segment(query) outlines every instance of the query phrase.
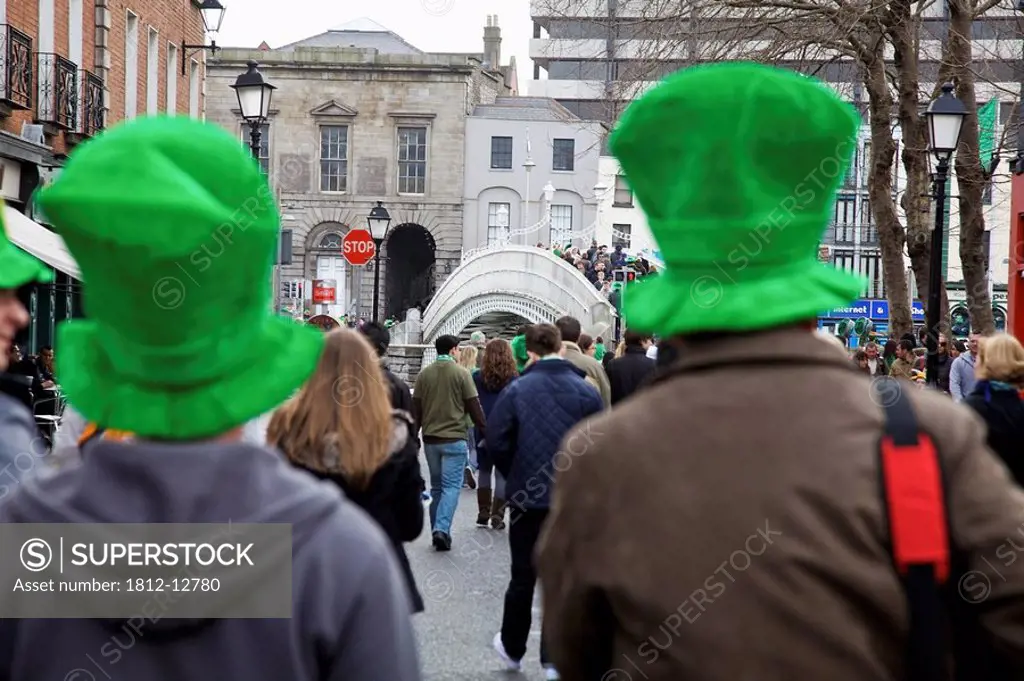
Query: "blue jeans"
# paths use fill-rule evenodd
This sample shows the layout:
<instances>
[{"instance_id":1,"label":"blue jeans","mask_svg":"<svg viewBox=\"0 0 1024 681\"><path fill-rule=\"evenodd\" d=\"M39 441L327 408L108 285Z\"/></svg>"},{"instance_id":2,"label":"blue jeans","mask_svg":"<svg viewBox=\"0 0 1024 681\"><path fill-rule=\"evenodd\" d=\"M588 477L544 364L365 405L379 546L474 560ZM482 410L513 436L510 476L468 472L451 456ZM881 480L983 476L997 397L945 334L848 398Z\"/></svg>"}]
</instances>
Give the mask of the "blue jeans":
<instances>
[{"instance_id":1,"label":"blue jeans","mask_svg":"<svg viewBox=\"0 0 1024 681\"><path fill-rule=\"evenodd\" d=\"M454 442L439 444L423 444L430 474L431 498L429 513L432 531L437 531L450 535L452 523L457 507L463 483L464 470L467 464L468 450L467 441L462 440Z\"/></svg>"}]
</instances>

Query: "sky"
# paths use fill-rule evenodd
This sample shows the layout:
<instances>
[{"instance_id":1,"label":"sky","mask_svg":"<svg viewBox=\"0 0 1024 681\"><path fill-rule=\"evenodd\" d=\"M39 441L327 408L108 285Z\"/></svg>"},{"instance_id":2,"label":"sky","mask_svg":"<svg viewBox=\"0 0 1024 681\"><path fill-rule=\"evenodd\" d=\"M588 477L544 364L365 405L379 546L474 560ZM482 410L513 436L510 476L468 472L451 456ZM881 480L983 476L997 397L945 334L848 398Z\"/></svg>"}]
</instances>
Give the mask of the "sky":
<instances>
[{"instance_id":1,"label":"sky","mask_svg":"<svg viewBox=\"0 0 1024 681\"><path fill-rule=\"evenodd\" d=\"M254 47L265 41L273 48L317 34L359 18L369 18L394 32L419 49L437 52L483 52L483 32L487 15L498 15L502 33L502 63L507 65L509 56L516 55L521 92L525 92L525 81L530 75L528 48L532 30L528 0L344 0L340 3L321 0L288 0L284 5L278 0L223 0L226 10L220 31L215 37L218 44L225 47Z\"/></svg>"}]
</instances>

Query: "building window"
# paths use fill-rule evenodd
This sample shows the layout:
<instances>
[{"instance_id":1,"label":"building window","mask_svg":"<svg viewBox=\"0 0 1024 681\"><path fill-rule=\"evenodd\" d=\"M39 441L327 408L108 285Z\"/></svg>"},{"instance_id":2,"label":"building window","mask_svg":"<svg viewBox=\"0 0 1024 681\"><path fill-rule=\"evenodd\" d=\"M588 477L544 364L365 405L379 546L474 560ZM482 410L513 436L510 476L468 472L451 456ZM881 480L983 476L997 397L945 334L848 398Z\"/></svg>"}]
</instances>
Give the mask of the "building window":
<instances>
[{"instance_id":1,"label":"building window","mask_svg":"<svg viewBox=\"0 0 1024 681\"><path fill-rule=\"evenodd\" d=\"M552 170L557 171L574 171L575 146L575 140L571 139L553 139L553 153Z\"/></svg>"},{"instance_id":2,"label":"building window","mask_svg":"<svg viewBox=\"0 0 1024 681\"><path fill-rule=\"evenodd\" d=\"M512 169L513 157L513 137L491 137L491 154L490 167L493 169Z\"/></svg>"},{"instance_id":3,"label":"building window","mask_svg":"<svg viewBox=\"0 0 1024 681\"><path fill-rule=\"evenodd\" d=\"M269 146L269 132L270 128L269 124L264 124L260 126L260 139L259 162L263 172L269 176L270 159ZM249 126L246 124L242 124L242 139L246 149L250 149L251 133Z\"/></svg>"},{"instance_id":4,"label":"building window","mask_svg":"<svg viewBox=\"0 0 1024 681\"><path fill-rule=\"evenodd\" d=\"M882 285L881 258L880 253L874 252L862 252L860 258L860 274L867 278L868 282L865 294L868 298L884 298L884 293Z\"/></svg>"},{"instance_id":5,"label":"building window","mask_svg":"<svg viewBox=\"0 0 1024 681\"><path fill-rule=\"evenodd\" d=\"M983 190L982 201L983 205L992 205L993 199L993 181L990 177L984 185Z\"/></svg>"},{"instance_id":6,"label":"building window","mask_svg":"<svg viewBox=\"0 0 1024 681\"><path fill-rule=\"evenodd\" d=\"M427 127L398 127L398 194L425 194L425 189L427 165Z\"/></svg>"},{"instance_id":7,"label":"building window","mask_svg":"<svg viewBox=\"0 0 1024 681\"><path fill-rule=\"evenodd\" d=\"M159 35L157 30L151 27L148 31L147 54L146 110L148 115L156 115L159 111L159 103L158 99L159 91Z\"/></svg>"},{"instance_id":8,"label":"building window","mask_svg":"<svg viewBox=\"0 0 1024 681\"><path fill-rule=\"evenodd\" d=\"M572 224L572 205L551 205L550 243L552 247L560 247L564 246L571 240Z\"/></svg>"},{"instance_id":9,"label":"building window","mask_svg":"<svg viewBox=\"0 0 1024 681\"><path fill-rule=\"evenodd\" d=\"M508 240L510 221L510 203L489 203L488 208L488 219L487 246L503 243Z\"/></svg>"},{"instance_id":10,"label":"building window","mask_svg":"<svg viewBox=\"0 0 1024 681\"><path fill-rule=\"evenodd\" d=\"M178 62L178 46L170 42L167 47L165 96L166 102L166 110L168 114L173 115L177 114L177 92L178 76L177 72Z\"/></svg>"},{"instance_id":11,"label":"building window","mask_svg":"<svg viewBox=\"0 0 1024 681\"><path fill-rule=\"evenodd\" d=\"M857 187L856 179L859 162L861 157L858 149L855 148L853 157L851 160L846 177L844 182L844 186L849 187Z\"/></svg>"},{"instance_id":12,"label":"building window","mask_svg":"<svg viewBox=\"0 0 1024 681\"><path fill-rule=\"evenodd\" d=\"M189 81L189 115L194 118L200 118L200 89L199 66L197 61L191 60L190 64Z\"/></svg>"},{"instance_id":13,"label":"building window","mask_svg":"<svg viewBox=\"0 0 1024 681\"><path fill-rule=\"evenodd\" d=\"M613 224L612 227L613 232L612 235L613 246L621 244L625 248L629 248L631 243L631 224Z\"/></svg>"},{"instance_id":14,"label":"building window","mask_svg":"<svg viewBox=\"0 0 1024 681\"><path fill-rule=\"evenodd\" d=\"M328 233L323 236L318 247L325 250L342 250L342 239L341 235L334 233Z\"/></svg>"},{"instance_id":15,"label":"building window","mask_svg":"<svg viewBox=\"0 0 1024 681\"><path fill-rule=\"evenodd\" d=\"M126 16L125 51L125 82L124 87L125 119L131 119L138 115L138 63L139 17L129 11Z\"/></svg>"},{"instance_id":16,"label":"building window","mask_svg":"<svg viewBox=\"0 0 1024 681\"><path fill-rule=\"evenodd\" d=\"M320 127L320 191L325 192L347 192L347 164L348 126L339 126L334 125Z\"/></svg>"},{"instance_id":17,"label":"building window","mask_svg":"<svg viewBox=\"0 0 1024 681\"><path fill-rule=\"evenodd\" d=\"M617 175L615 181L613 205L623 207L633 207L633 194L626 181L624 175Z\"/></svg>"},{"instance_id":18,"label":"building window","mask_svg":"<svg viewBox=\"0 0 1024 681\"><path fill-rule=\"evenodd\" d=\"M836 244L847 243L853 243L854 239L856 198L846 195L840 195L837 199L835 206L834 220L835 240Z\"/></svg>"},{"instance_id":19,"label":"building window","mask_svg":"<svg viewBox=\"0 0 1024 681\"><path fill-rule=\"evenodd\" d=\"M838 268L853 272L854 270L854 250L839 249L835 249L833 255L833 264Z\"/></svg>"}]
</instances>

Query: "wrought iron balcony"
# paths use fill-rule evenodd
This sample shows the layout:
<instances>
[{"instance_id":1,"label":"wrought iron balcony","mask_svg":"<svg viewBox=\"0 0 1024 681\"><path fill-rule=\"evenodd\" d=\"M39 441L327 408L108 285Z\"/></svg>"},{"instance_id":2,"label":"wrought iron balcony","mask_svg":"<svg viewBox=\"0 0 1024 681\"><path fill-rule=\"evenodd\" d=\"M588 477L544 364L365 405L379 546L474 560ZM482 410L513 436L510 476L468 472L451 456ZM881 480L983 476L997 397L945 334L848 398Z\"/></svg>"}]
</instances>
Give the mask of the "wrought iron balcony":
<instances>
[{"instance_id":1,"label":"wrought iron balcony","mask_svg":"<svg viewBox=\"0 0 1024 681\"><path fill-rule=\"evenodd\" d=\"M32 38L8 24L0 24L0 103L11 110L31 109L33 99L33 83Z\"/></svg>"},{"instance_id":2,"label":"wrought iron balcony","mask_svg":"<svg viewBox=\"0 0 1024 681\"><path fill-rule=\"evenodd\" d=\"M36 110L36 122L53 125L58 129L73 130L77 127L79 98L77 66L73 62L59 55L51 53L37 53L38 73L38 88L39 94Z\"/></svg>"},{"instance_id":3,"label":"wrought iron balcony","mask_svg":"<svg viewBox=\"0 0 1024 681\"><path fill-rule=\"evenodd\" d=\"M88 71L80 71L81 89L80 112L80 124L78 128L84 135L93 136L105 128L104 85L102 79L98 76Z\"/></svg>"},{"instance_id":4,"label":"wrought iron balcony","mask_svg":"<svg viewBox=\"0 0 1024 681\"><path fill-rule=\"evenodd\" d=\"M824 242L836 245L855 245L858 241L858 229L859 231L859 244L864 245L877 245L879 238L877 225L871 224L833 224L828 231Z\"/></svg>"}]
</instances>

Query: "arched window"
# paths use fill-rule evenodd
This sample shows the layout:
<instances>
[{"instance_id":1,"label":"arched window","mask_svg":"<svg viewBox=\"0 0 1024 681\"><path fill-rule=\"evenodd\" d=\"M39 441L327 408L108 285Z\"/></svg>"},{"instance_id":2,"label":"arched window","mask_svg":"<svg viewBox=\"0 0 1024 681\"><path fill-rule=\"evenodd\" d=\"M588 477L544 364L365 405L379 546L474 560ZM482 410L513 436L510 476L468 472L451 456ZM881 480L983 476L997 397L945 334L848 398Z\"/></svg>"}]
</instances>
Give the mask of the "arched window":
<instances>
[{"instance_id":1,"label":"arched window","mask_svg":"<svg viewBox=\"0 0 1024 681\"><path fill-rule=\"evenodd\" d=\"M318 245L318 248L328 250L340 250L342 247L342 236L336 233L331 232L324 235L321 239Z\"/></svg>"}]
</instances>

